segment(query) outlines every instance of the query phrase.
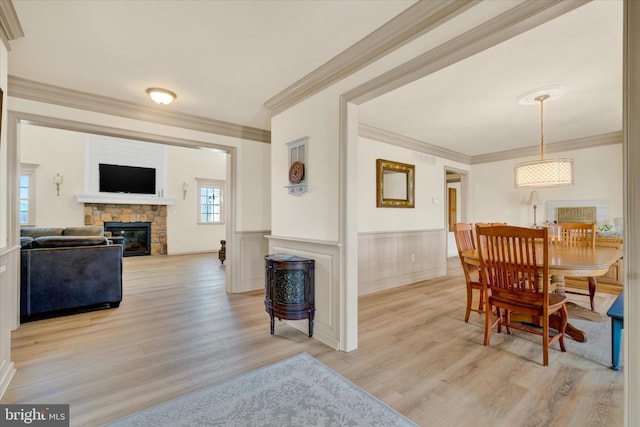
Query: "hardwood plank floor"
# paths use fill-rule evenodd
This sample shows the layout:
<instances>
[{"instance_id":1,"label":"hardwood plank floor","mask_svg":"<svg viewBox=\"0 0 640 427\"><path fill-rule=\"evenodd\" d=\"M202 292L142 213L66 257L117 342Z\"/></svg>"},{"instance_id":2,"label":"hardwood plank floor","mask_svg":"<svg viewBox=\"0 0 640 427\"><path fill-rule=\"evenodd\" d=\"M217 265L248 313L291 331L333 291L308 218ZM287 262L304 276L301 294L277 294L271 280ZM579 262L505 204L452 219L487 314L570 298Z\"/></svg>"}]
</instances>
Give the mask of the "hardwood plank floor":
<instances>
[{"instance_id":1,"label":"hardwood plank floor","mask_svg":"<svg viewBox=\"0 0 640 427\"><path fill-rule=\"evenodd\" d=\"M422 426L620 426L623 422L623 374L610 369L610 324L607 316L602 323L571 318L571 322L588 333L588 343L578 343L568 338L566 354L552 346L549 366L543 368L540 338L515 331L512 336L494 333L489 348L482 345L483 317L473 311L469 323L464 323L465 285L457 257L448 261L449 275L359 298L359 349L349 353L335 351L283 322L276 322L276 336L269 335L269 319L264 310L262 290L238 295L225 293L224 269L214 255L136 257L124 259L124 300L119 308L22 324L12 337L12 357L18 370L1 403L70 403L72 426L95 426L305 351ZM604 314L616 296L597 292L595 309ZM571 295L569 299L588 306L587 297Z\"/></svg>"}]
</instances>

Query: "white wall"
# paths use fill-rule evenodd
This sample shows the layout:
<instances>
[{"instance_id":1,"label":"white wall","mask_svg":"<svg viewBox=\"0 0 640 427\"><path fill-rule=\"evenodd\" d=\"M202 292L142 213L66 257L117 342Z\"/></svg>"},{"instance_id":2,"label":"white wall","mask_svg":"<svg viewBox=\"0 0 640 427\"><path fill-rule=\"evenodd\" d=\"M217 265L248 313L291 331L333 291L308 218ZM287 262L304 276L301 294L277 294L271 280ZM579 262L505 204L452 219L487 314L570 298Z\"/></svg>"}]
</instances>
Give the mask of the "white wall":
<instances>
[{"instance_id":1,"label":"white wall","mask_svg":"<svg viewBox=\"0 0 640 427\"><path fill-rule=\"evenodd\" d=\"M27 100L22 98L10 98L11 110L20 113L32 114L55 119L67 120L135 132L142 132L168 138L176 138L185 141L185 146L200 146L216 148L234 148L237 154L236 177L236 202L238 211L243 213L236 221L236 231L255 230L270 230L270 177L262 174L269 170L270 158L270 146L267 144L199 131L87 111ZM239 183L248 183L252 188L245 189ZM262 197L255 197L258 192L262 193Z\"/></svg>"},{"instance_id":2,"label":"white wall","mask_svg":"<svg viewBox=\"0 0 640 427\"><path fill-rule=\"evenodd\" d=\"M85 150L87 137L93 145L97 143L104 145L120 142L131 144L141 147L149 146L152 150L157 151L157 144L147 144L115 138L87 135L82 133L38 126L22 125L20 139L22 162L39 164L36 170L36 227L51 227L78 226L84 225L84 204L76 202L75 195L93 191L85 189ZM166 197L174 199L175 204L168 206L167 228L168 254L175 254L214 251L219 249L221 239L225 239L225 224L197 224L197 184L194 178L225 180L227 171L227 153L208 150L169 146L161 146L162 151L166 151L166 176L161 177L162 182L166 182ZM53 177L57 172L64 176L60 196L57 196ZM188 182L190 190L185 200L183 200L182 182Z\"/></svg>"},{"instance_id":3,"label":"white wall","mask_svg":"<svg viewBox=\"0 0 640 427\"><path fill-rule=\"evenodd\" d=\"M76 202L75 195L85 193L84 174L85 152L85 135L80 133L29 125L20 125L21 163L27 163L38 164L35 174L35 226L40 227L84 226L84 204ZM63 181L60 187L60 196L57 196L56 189L53 178L59 172L63 177Z\"/></svg>"},{"instance_id":4,"label":"white wall","mask_svg":"<svg viewBox=\"0 0 640 427\"><path fill-rule=\"evenodd\" d=\"M446 219L445 166L454 166L459 169L467 170L469 166L447 161L437 157L366 138L360 137L358 141L358 232L422 230L429 229L445 229ZM376 161L379 158L415 165L415 208L376 208Z\"/></svg>"},{"instance_id":5,"label":"white wall","mask_svg":"<svg viewBox=\"0 0 640 427\"><path fill-rule=\"evenodd\" d=\"M0 86L3 90L2 117L0 139L0 191L1 195L0 200L0 398L4 394L15 372L15 366L11 359L11 331L17 321L18 290L17 285L19 274L19 249L13 240L12 222L11 215L15 214L9 211L10 201L9 194L15 194L16 190L10 188L12 180L10 178L13 171L9 164L15 163L15 151L10 150L7 144L7 69L7 50L4 43L0 41Z\"/></svg>"},{"instance_id":6,"label":"white wall","mask_svg":"<svg viewBox=\"0 0 640 427\"><path fill-rule=\"evenodd\" d=\"M445 170L447 166L459 170L469 170L470 166L367 138L358 137L358 233L421 230L445 230L447 223L447 194L445 190ZM388 208L376 208L376 161L377 157L415 165L415 209ZM447 233L447 256L458 256L453 233ZM450 185L458 187L460 197L460 183ZM458 215L460 215L460 201L458 197ZM361 291L363 278L359 278ZM398 280L398 284L405 282ZM436 271L445 271L442 268ZM358 259L363 259L361 254Z\"/></svg>"},{"instance_id":7,"label":"white wall","mask_svg":"<svg viewBox=\"0 0 640 427\"><path fill-rule=\"evenodd\" d=\"M237 187L237 200L236 223L238 231L262 231L271 229L271 144L249 141L244 141L241 148L237 151L238 173L236 177Z\"/></svg>"},{"instance_id":8,"label":"white wall","mask_svg":"<svg viewBox=\"0 0 640 427\"><path fill-rule=\"evenodd\" d=\"M272 119L271 167L272 189L272 234L279 236L330 241L337 241L339 229L339 212L336 208L339 203L339 178L337 173L339 162L338 138L339 118L336 110L325 108L325 104L335 97L334 93L323 92ZM305 136L309 136L307 159L305 166L305 173L308 184L308 192L298 196L289 195L285 187L289 185L288 176L288 156L287 143Z\"/></svg>"},{"instance_id":9,"label":"white wall","mask_svg":"<svg viewBox=\"0 0 640 427\"><path fill-rule=\"evenodd\" d=\"M546 221L545 206L547 201L556 200L593 200L600 199L609 201L609 223L613 225L613 218L623 217L623 191L622 144L615 144L553 154L550 158L568 157L574 159L574 169L575 185L564 187L539 189L538 192L543 205L537 208L537 225ZM525 226L533 226L533 207L527 204L531 190L514 188L513 173L514 165L522 161L534 160L530 158L519 159L481 164L471 166L470 189L471 199L470 222L506 222L510 224Z\"/></svg>"},{"instance_id":10,"label":"white wall","mask_svg":"<svg viewBox=\"0 0 640 427\"><path fill-rule=\"evenodd\" d=\"M225 224L198 224L198 186L196 178L214 179L224 181L226 177L226 170L227 154L207 150L167 146L167 191L175 201L173 205L168 205L167 226L167 241L169 254L178 254L194 252L217 251L220 247L220 240L225 238ZM185 198L183 192L183 183L187 183L189 187Z\"/></svg>"},{"instance_id":11,"label":"white wall","mask_svg":"<svg viewBox=\"0 0 640 427\"><path fill-rule=\"evenodd\" d=\"M7 153L7 125L6 127L7 119L7 97L8 99L7 88L8 73L7 64L7 50L5 44L0 41L0 87L3 91L3 98L0 127L1 131L0 136L0 187L7 195L7 179L8 167L5 166L8 164ZM7 216L8 202L7 197L0 197L0 248L6 247L8 243L9 237L8 226L9 228L9 220Z\"/></svg>"},{"instance_id":12,"label":"white wall","mask_svg":"<svg viewBox=\"0 0 640 427\"><path fill-rule=\"evenodd\" d=\"M85 136L85 159L84 163L85 177L85 187L84 194L96 194L100 192L100 164L107 164L151 168L155 169L155 187L153 193L159 197L172 197L166 189L167 179L166 171L167 165L167 159L166 146L161 144L89 134Z\"/></svg>"},{"instance_id":13,"label":"white wall","mask_svg":"<svg viewBox=\"0 0 640 427\"><path fill-rule=\"evenodd\" d=\"M504 222L528 227L533 224L533 208L528 203L530 189L514 189L513 178L513 169L516 163L535 159L525 158L473 165L464 165L369 139L360 137L358 143L358 232L374 232L440 229L446 225L446 195L443 191L444 185L444 165L470 172L469 222ZM622 144L614 144L553 154L550 158L568 157L574 160L575 185L567 187L538 189L542 203L537 209L537 223L542 224L546 219L545 204L553 200L606 200L609 205L609 224L613 224L613 219L623 216ZM375 158L382 158L416 165L416 209L375 208ZM447 256L457 256L453 234L449 232ZM431 201L434 197L441 201L437 205Z\"/></svg>"}]
</instances>

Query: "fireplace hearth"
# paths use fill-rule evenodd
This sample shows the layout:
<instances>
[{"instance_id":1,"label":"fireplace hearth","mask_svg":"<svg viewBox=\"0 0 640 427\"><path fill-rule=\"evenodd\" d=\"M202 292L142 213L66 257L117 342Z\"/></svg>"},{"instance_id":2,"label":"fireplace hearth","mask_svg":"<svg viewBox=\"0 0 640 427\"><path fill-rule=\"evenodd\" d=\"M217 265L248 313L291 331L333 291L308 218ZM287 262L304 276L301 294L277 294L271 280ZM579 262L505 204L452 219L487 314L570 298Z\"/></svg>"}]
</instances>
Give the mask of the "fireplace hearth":
<instances>
[{"instance_id":1,"label":"fireplace hearth","mask_svg":"<svg viewBox=\"0 0 640 427\"><path fill-rule=\"evenodd\" d=\"M104 231L111 232L112 236L118 236L123 238L124 251L123 256L142 256L151 254L151 223L149 222L104 222Z\"/></svg>"}]
</instances>

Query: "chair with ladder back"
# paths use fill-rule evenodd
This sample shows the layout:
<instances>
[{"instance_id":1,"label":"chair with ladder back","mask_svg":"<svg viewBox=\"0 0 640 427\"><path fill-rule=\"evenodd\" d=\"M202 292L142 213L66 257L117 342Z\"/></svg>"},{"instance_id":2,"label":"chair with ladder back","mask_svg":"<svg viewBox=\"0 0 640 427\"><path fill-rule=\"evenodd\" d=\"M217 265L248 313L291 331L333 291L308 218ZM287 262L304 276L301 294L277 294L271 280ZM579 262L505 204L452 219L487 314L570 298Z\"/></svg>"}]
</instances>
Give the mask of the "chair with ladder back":
<instances>
[{"instance_id":1,"label":"chair with ladder back","mask_svg":"<svg viewBox=\"0 0 640 427\"><path fill-rule=\"evenodd\" d=\"M568 246L573 247L586 247L595 248L596 235L595 224L591 223L556 223L548 226L549 230L549 240L551 244ZM589 296L591 310L594 311L594 299L596 291L596 286L597 282L595 277L588 277L588 293L565 290L566 293Z\"/></svg>"},{"instance_id":2,"label":"chair with ladder back","mask_svg":"<svg viewBox=\"0 0 640 427\"><path fill-rule=\"evenodd\" d=\"M549 257L549 249L548 228L538 229L510 226L495 225L490 227L476 226L478 254L479 252L481 280L485 297L485 322L484 345L489 346L492 328L497 324L499 334L503 325L510 334L512 328L542 336L544 366L549 365L549 345L558 341L561 351L565 352L564 334L568 319L566 307L567 296L550 292ZM513 312L526 315L541 323L540 328L524 323L511 321ZM550 316L560 315L560 328L554 335L550 335ZM542 265L538 265L537 254L542 250ZM495 307L496 320L491 319Z\"/></svg>"},{"instance_id":3,"label":"chair with ladder back","mask_svg":"<svg viewBox=\"0 0 640 427\"><path fill-rule=\"evenodd\" d=\"M464 274L466 283L466 295L467 299L465 317L465 322L468 322L471 310L482 313L484 304L483 295L482 291L483 287L479 280L479 270L478 266L472 265L465 262L462 253L466 251L475 249L475 235L473 226L465 223L458 223L454 225L454 234L457 248ZM478 309L472 307L473 296L473 290L478 290L479 298Z\"/></svg>"}]
</instances>

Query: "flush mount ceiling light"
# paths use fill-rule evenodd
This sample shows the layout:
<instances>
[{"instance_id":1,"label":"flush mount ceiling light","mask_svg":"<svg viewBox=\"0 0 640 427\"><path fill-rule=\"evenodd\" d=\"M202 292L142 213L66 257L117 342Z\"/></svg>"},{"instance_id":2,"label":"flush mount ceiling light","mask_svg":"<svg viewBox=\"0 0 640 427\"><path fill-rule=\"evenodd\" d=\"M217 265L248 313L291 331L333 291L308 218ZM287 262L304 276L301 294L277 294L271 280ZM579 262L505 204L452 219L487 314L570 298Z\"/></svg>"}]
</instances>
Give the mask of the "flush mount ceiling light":
<instances>
[{"instance_id":1,"label":"flush mount ceiling light","mask_svg":"<svg viewBox=\"0 0 640 427\"><path fill-rule=\"evenodd\" d=\"M165 89L159 88L148 88L146 91L152 100L157 103L163 105L167 105L171 103L178 96L173 92Z\"/></svg>"},{"instance_id":2,"label":"flush mount ceiling light","mask_svg":"<svg viewBox=\"0 0 640 427\"><path fill-rule=\"evenodd\" d=\"M534 105L539 102L540 108L540 161L518 163L515 167L514 172L515 187L552 187L573 185L574 181L573 168L573 160L569 159L547 160L544 159L544 128L543 123L544 103L554 100L565 94L567 90L566 86L550 86L525 93L518 98L519 103L523 105Z\"/></svg>"}]
</instances>

